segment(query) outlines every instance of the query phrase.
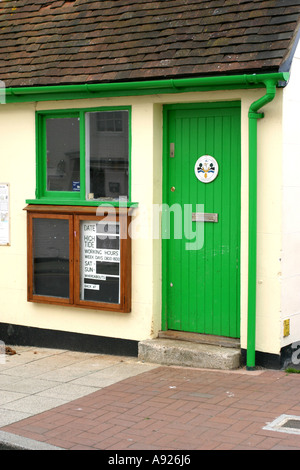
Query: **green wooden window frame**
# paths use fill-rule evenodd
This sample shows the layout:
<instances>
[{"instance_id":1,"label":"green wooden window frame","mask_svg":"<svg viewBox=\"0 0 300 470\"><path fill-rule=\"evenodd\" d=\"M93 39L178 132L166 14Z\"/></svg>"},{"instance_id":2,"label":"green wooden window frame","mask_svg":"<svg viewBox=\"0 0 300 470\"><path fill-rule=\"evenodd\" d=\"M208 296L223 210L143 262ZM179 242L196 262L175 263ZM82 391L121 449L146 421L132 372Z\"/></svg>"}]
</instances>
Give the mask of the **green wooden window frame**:
<instances>
[{"instance_id":1,"label":"green wooden window frame","mask_svg":"<svg viewBox=\"0 0 300 470\"><path fill-rule=\"evenodd\" d=\"M36 111L36 186L35 199L28 199L26 202L30 204L46 204L96 206L106 204L114 206L134 206L131 200L131 106L121 106L119 107L100 107L73 109L54 110ZM102 200L89 200L86 196L86 118L85 120L86 113L95 112L105 112L108 111L128 111L128 196L127 201L114 199L108 201L106 198ZM80 160L80 191L63 191L47 190L47 163L46 140L46 121L50 118L79 118Z\"/></svg>"}]
</instances>

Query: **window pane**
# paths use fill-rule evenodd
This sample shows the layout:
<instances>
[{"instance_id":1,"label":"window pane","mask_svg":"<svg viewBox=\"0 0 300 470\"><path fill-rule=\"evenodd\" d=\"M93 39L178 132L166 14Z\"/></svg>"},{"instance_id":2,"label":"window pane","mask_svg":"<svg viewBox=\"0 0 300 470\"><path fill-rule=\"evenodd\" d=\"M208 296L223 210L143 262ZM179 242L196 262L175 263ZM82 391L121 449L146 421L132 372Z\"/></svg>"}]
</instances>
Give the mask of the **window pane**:
<instances>
[{"instance_id":1,"label":"window pane","mask_svg":"<svg viewBox=\"0 0 300 470\"><path fill-rule=\"evenodd\" d=\"M128 111L103 111L86 113L86 189L88 199L99 198L118 199L120 196L128 199L128 168L129 142L128 135L129 131L128 122Z\"/></svg>"},{"instance_id":2,"label":"window pane","mask_svg":"<svg viewBox=\"0 0 300 470\"><path fill-rule=\"evenodd\" d=\"M120 247L119 224L114 222L92 221L81 221L80 230L80 267L81 279L80 300L120 304Z\"/></svg>"},{"instance_id":3,"label":"window pane","mask_svg":"<svg viewBox=\"0 0 300 470\"><path fill-rule=\"evenodd\" d=\"M79 118L51 118L46 120L47 176L47 191L80 191L80 163L79 159L80 155L79 130Z\"/></svg>"},{"instance_id":4,"label":"window pane","mask_svg":"<svg viewBox=\"0 0 300 470\"><path fill-rule=\"evenodd\" d=\"M53 219L35 218L33 221L33 289L33 295L51 296L65 298L69 298L69 220Z\"/></svg>"}]
</instances>

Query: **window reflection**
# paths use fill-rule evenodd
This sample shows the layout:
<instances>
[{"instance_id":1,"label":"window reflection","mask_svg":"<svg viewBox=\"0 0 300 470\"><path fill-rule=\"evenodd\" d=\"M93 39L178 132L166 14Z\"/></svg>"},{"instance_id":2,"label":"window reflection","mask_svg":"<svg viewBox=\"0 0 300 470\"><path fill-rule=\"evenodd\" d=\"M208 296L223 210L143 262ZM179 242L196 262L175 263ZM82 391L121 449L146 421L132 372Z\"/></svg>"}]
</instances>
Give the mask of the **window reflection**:
<instances>
[{"instance_id":1,"label":"window reflection","mask_svg":"<svg viewBox=\"0 0 300 470\"><path fill-rule=\"evenodd\" d=\"M80 191L80 151L79 128L79 118L51 118L46 120L46 137L47 159L47 191Z\"/></svg>"},{"instance_id":2,"label":"window reflection","mask_svg":"<svg viewBox=\"0 0 300 470\"><path fill-rule=\"evenodd\" d=\"M69 224L68 220L52 219L37 218L33 220L33 285L33 294L37 295L58 297L65 298L69 298Z\"/></svg>"},{"instance_id":3,"label":"window reflection","mask_svg":"<svg viewBox=\"0 0 300 470\"><path fill-rule=\"evenodd\" d=\"M87 199L99 199L97 198L117 199L120 197L127 199L128 195L128 158L129 150L128 127L128 111L104 111L102 112L90 112L86 113L86 185Z\"/></svg>"}]
</instances>

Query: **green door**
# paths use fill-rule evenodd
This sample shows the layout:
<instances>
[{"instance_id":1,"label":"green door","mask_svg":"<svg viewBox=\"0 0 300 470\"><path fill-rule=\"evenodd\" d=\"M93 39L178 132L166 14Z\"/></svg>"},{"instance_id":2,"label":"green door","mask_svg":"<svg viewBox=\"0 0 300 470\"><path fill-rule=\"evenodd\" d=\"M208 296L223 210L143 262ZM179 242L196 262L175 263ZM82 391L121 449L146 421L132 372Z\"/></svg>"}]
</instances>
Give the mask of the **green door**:
<instances>
[{"instance_id":1,"label":"green door","mask_svg":"<svg viewBox=\"0 0 300 470\"><path fill-rule=\"evenodd\" d=\"M164 135L163 232L163 329L176 330L232 337L240 337L240 273L239 269L240 251L240 171L241 164L240 115L240 104L235 102L230 103L212 103L204 105L174 105L166 106L164 112Z\"/></svg>"}]
</instances>

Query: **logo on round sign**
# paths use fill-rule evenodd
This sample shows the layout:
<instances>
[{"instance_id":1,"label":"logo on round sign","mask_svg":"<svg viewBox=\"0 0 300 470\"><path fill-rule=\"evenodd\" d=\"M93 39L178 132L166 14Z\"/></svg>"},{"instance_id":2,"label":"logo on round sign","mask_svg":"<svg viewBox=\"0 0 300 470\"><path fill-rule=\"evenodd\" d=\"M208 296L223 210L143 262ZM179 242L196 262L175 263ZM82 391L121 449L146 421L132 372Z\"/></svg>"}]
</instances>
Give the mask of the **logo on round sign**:
<instances>
[{"instance_id":1,"label":"logo on round sign","mask_svg":"<svg viewBox=\"0 0 300 470\"><path fill-rule=\"evenodd\" d=\"M217 177L219 169L217 161L212 156L208 155L203 155L197 160L194 168L195 174L198 179L199 180L204 183L209 183L213 181Z\"/></svg>"}]
</instances>

